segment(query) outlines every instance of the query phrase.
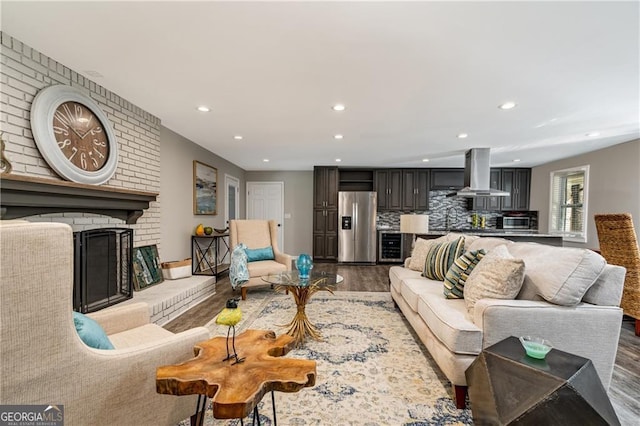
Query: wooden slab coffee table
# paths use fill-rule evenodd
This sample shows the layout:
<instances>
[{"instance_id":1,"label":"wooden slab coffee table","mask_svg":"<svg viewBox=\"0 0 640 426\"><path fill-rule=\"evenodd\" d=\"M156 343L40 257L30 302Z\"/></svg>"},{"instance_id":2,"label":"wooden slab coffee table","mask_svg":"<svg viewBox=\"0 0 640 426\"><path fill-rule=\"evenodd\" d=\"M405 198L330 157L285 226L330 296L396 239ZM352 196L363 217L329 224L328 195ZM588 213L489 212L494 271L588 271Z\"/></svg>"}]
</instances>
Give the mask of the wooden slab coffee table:
<instances>
[{"instance_id":1,"label":"wooden slab coffee table","mask_svg":"<svg viewBox=\"0 0 640 426\"><path fill-rule=\"evenodd\" d=\"M181 364L158 367L156 375L157 393L175 395L202 395L205 399L200 410L197 406L195 418L196 423L203 424L206 397L213 398L213 417L220 419L244 418L252 411L257 414L257 405L268 391L296 392L305 387L315 386L316 372L316 362L312 360L281 358L294 347L294 338L286 334L277 337L273 331L261 330L247 330L236 337L235 345L239 356L245 358L244 362L236 364L223 360L226 356L226 337L216 337L195 345L194 350L196 357Z\"/></svg>"}]
</instances>

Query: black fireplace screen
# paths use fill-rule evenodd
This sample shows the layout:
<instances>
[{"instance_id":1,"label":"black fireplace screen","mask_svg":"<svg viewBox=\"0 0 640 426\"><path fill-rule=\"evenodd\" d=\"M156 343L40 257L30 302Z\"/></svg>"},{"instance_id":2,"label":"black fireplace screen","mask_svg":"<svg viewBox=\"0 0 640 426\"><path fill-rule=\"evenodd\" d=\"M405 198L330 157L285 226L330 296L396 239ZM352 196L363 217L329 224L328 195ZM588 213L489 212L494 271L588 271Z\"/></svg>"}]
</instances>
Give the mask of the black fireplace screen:
<instances>
[{"instance_id":1,"label":"black fireplace screen","mask_svg":"<svg viewBox=\"0 0 640 426\"><path fill-rule=\"evenodd\" d=\"M103 228L74 233L74 310L82 313L93 312L121 302L132 297L132 264L133 230L121 228Z\"/></svg>"}]
</instances>

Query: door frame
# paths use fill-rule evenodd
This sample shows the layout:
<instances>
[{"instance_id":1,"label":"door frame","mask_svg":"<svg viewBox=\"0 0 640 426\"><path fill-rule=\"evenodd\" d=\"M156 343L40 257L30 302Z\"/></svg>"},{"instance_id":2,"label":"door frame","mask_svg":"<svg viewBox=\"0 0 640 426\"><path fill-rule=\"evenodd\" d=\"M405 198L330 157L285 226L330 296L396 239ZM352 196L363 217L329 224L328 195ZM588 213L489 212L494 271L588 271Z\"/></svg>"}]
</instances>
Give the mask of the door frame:
<instances>
[{"instance_id":1,"label":"door frame","mask_svg":"<svg viewBox=\"0 0 640 426\"><path fill-rule=\"evenodd\" d=\"M225 226L228 227L229 225L229 192L228 190L231 185L236 189L235 206L236 216L240 214L239 208L240 204L240 194L239 190L240 186L240 180L233 176L225 173L225 192L226 196L225 209ZM235 218L239 220L239 217Z\"/></svg>"}]
</instances>

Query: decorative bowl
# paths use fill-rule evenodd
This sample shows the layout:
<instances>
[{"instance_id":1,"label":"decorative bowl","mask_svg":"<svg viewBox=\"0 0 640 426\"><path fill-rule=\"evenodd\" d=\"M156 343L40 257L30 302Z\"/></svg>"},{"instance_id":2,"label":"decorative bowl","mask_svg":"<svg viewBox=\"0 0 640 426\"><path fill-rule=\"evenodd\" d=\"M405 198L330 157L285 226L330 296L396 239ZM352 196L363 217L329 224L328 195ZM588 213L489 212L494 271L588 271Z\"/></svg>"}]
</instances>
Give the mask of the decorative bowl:
<instances>
[{"instance_id":1,"label":"decorative bowl","mask_svg":"<svg viewBox=\"0 0 640 426\"><path fill-rule=\"evenodd\" d=\"M227 228L222 229L216 228L214 228L214 230L215 232L221 234L219 233L224 233L229 229Z\"/></svg>"},{"instance_id":2,"label":"decorative bowl","mask_svg":"<svg viewBox=\"0 0 640 426\"><path fill-rule=\"evenodd\" d=\"M549 341L539 337L527 336L520 336L519 339L524 348L527 355L533 358L540 359L544 359L553 346Z\"/></svg>"}]
</instances>

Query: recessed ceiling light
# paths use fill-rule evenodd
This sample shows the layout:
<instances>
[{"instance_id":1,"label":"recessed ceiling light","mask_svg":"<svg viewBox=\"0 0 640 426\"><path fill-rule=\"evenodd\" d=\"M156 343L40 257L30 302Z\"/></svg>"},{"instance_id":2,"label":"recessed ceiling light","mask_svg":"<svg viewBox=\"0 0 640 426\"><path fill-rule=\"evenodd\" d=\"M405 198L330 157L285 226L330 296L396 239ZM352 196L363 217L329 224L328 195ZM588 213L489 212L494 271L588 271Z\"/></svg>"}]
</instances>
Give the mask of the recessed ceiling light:
<instances>
[{"instance_id":1,"label":"recessed ceiling light","mask_svg":"<svg viewBox=\"0 0 640 426\"><path fill-rule=\"evenodd\" d=\"M515 102L509 101L510 102L506 102L500 105L499 106L500 109L506 110L514 108L517 104Z\"/></svg>"},{"instance_id":2,"label":"recessed ceiling light","mask_svg":"<svg viewBox=\"0 0 640 426\"><path fill-rule=\"evenodd\" d=\"M203 112L209 112L210 110L210 108L206 106L198 106L197 109L198 111Z\"/></svg>"},{"instance_id":3,"label":"recessed ceiling light","mask_svg":"<svg viewBox=\"0 0 640 426\"><path fill-rule=\"evenodd\" d=\"M587 137L596 137L600 135L600 133L598 132L591 132L586 134Z\"/></svg>"},{"instance_id":4,"label":"recessed ceiling light","mask_svg":"<svg viewBox=\"0 0 640 426\"><path fill-rule=\"evenodd\" d=\"M422 162L429 162L429 159L428 158L424 158L423 160L422 158Z\"/></svg>"},{"instance_id":5,"label":"recessed ceiling light","mask_svg":"<svg viewBox=\"0 0 640 426\"><path fill-rule=\"evenodd\" d=\"M262 162L266 162L265 163L270 161L270 160L266 158L262 160L264 161Z\"/></svg>"},{"instance_id":6,"label":"recessed ceiling light","mask_svg":"<svg viewBox=\"0 0 640 426\"><path fill-rule=\"evenodd\" d=\"M335 136L334 134L334 138L338 140L343 139L343 135L341 134L336 134Z\"/></svg>"},{"instance_id":7,"label":"recessed ceiling light","mask_svg":"<svg viewBox=\"0 0 640 426\"><path fill-rule=\"evenodd\" d=\"M336 162L340 162L343 161L339 158L336 158L335 161Z\"/></svg>"},{"instance_id":8,"label":"recessed ceiling light","mask_svg":"<svg viewBox=\"0 0 640 426\"><path fill-rule=\"evenodd\" d=\"M522 160L520 159L514 159L513 162L519 162Z\"/></svg>"},{"instance_id":9,"label":"recessed ceiling light","mask_svg":"<svg viewBox=\"0 0 640 426\"><path fill-rule=\"evenodd\" d=\"M463 139L468 137L468 134L464 133L461 133L457 135L458 138Z\"/></svg>"},{"instance_id":10,"label":"recessed ceiling light","mask_svg":"<svg viewBox=\"0 0 640 426\"><path fill-rule=\"evenodd\" d=\"M346 109L345 105L341 104L336 104L331 108L335 111L344 111Z\"/></svg>"},{"instance_id":11,"label":"recessed ceiling light","mask_svg":"<svg viewBox=\"0 0 640 426\"><path fill-rule=\"evenodd\" d=\"M234 138L236 140L242 140L243 138L243 136L239 135L235 135Z\"/></svg>"}]
</instances>

